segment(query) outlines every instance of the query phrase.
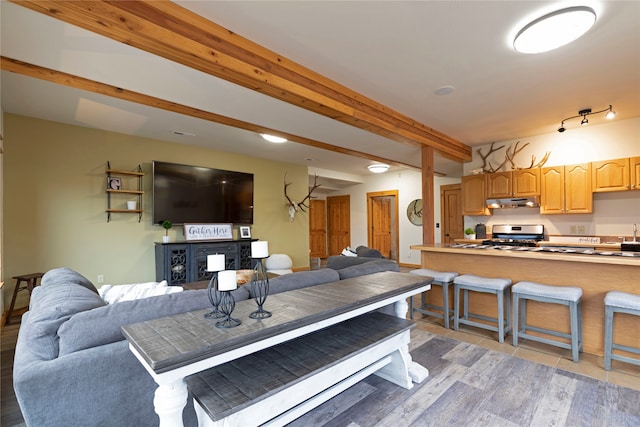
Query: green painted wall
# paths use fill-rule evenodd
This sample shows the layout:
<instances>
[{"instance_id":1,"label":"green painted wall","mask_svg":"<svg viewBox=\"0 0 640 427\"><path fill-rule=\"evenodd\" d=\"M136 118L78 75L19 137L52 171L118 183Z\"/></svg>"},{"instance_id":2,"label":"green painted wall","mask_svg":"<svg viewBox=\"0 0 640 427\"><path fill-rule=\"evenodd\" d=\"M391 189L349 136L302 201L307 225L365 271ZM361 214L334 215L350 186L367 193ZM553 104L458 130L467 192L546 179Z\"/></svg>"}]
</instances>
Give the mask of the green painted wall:
<instances>
[{"instance_id":1,"label":"green painted wall","mask_svg":"<svg viewBox=\"0 0 640 427\"><path fill-rule=\"evenodd\" d=\"M282 188L283 176L287 171L287 180L293 183L289 190L294 199L302 199L307 192L307 167L300 166L155 140L147 139L13 115L4 114L4 226L3 257L4 277L9 289L5 289L5 296L13 290L13 276L64 266L75 269L97 284L97 275L104 275L105 283L118 284L155 281L154 242L160 241L165 230L151 224L152 199L151 190L151 161L157 160L254 173L254 221L252 237L269 241L270 253L285 253L291 256L294 268L303 268L309 265L308 215L300 214L290 223ZM133 170L141 163L144 173L143 220L138 224L136 215L113 214L111 223L106 222L105 168L108 160L114 169ZM182 227L175 226L170 232L173 241L183 241ZM128 197L122 197L123 207Z\"/></svg>"}]
</instances>

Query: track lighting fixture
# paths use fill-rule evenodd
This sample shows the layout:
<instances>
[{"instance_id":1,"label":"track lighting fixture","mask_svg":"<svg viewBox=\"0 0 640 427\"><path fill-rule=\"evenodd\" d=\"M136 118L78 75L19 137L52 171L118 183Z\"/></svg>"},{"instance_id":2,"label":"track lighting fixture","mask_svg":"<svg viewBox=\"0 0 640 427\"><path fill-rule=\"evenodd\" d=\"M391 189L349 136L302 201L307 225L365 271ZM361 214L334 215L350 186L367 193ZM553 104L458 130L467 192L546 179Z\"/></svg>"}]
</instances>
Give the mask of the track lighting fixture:
<instances>
[{"instance_id":1,"label":"track lighting fixture","mask_svg":"<svg viewBox=\"0 0 640 427\"><path fill-rule=\"evenodd\" d=\"M579 111L578 115L569 117L562 120L560 128L559 127L558 132L563 133L566 129L564 126L565 121L580 117L582 117L581 126L587 125L589 122L587 116L594 114L598 114L600 113L607 112L605 116L606 119L610 119L614 118L616 114L613 110L610 104L609 107L599 111L593 112L591 108L584 109Z\"/></svg>"}]
</instances>

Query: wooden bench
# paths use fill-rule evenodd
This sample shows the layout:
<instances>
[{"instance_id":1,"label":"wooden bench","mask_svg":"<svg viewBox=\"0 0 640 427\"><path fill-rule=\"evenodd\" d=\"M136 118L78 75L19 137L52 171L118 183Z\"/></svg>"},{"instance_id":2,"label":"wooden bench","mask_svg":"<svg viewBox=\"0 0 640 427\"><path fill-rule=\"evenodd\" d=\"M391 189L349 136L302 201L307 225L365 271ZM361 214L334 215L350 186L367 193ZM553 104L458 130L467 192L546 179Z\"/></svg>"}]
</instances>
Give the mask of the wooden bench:
<instances>
[{"instance_id":1,"label":"wooden bench","mask_svg":"<svg viewBox=\"0 0 640 427\"><path fill-rule=\"evenodd\" d=\"M193 398L200 426L232 426L285 425L373 373L406 388L413 387L407 372L409 332L415 323L377 312L372 312L235 360L185 378L186 383Z\"/></svg>"}]
</instances>

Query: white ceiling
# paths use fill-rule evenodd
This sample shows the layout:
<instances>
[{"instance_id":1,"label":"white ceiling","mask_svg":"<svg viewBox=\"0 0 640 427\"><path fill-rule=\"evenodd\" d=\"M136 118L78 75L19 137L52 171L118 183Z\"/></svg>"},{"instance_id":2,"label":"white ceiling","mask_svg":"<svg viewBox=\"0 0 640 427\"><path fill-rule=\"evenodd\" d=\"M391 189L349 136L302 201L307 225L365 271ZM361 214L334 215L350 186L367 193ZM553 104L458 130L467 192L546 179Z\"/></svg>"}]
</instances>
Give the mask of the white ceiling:
<instances>
[{"instance_id":1,"label":"white ceiling","mask_svg":"<svg viewBox=\"0 0 640 427\"><path fill-rule=\"evenodd\" d=\"M640 1L584 1L598 12L597 24L578 41L546 54L526 55L515 52L510 45L514 32L528 21L547 12L576 2L492 1L177 1L181 6L438 131L472 146L554 132L563 120L584 108L603 109L612 104L619 120L640 116ZM57 70L337 146L346 147L417 167L421 166L419 148L396 142L279 101L2 0L0 5L2 56ZM365 166L374 162L293 143L267 144L253 133L15 74L2 70L2 110L6 112L174 142L198 145L335 171L354 177L369 175ZM460 176L461 166L436 155L435 171ZM439 97L433 91L447 84L456 87L453 93ZM602 115L588 118L592 124L603 120ZM174 136L175 129L195 136ZM568 133L580 120L567 122Z\"/></svg>"}]
</instances>

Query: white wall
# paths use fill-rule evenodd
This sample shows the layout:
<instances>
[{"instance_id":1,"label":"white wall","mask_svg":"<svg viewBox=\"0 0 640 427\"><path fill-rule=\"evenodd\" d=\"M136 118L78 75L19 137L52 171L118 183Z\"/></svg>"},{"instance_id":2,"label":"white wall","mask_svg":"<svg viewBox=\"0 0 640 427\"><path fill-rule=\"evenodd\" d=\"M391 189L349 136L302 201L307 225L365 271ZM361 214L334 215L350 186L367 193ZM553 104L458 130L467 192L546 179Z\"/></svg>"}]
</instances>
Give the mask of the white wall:
<instances>
[{"instance_id":1,"label":"white wall","mask_svg":"<svg viewBox=\"0 0 640 427\"><path fill-rule=\"evenodd\" d=\"M420 265L420 252L408 248L413 245L422 245L422 227L413 225L407 218L406 209L412 200L422 198L422 177L420 172L405 170L370 176L364 179L364 183L348 187L340 191L332 192L329 196L350 194L351 220L351 247L356 247L362 245L367 245L367 193L373 192L398 190L399 237L399 263ZM440 242L440 228L435 228L435 224L441 224L439 189L441 185L460 183L460 178L445 178L435 177L434 199L432 203L434 211L434 230L436 244ZM432 207L427 203L423 203L423 211Z\"/></svg>"},{"instance_id":2,"label":"white wall","mask_svg":"<svg viewBox=\"0 0 640 427\"><path fill-rule=\"evenodd\" d=\"M494 147L506 146L492 156L491 162L495 167L501 163L505 155L505 149L520 141L520 145L530 143L515 159L517 167L528 167L534 155L539 162L547 151L551 153L548 160L544 166L567 165L594 161L640 156L640 118L624 120L617 120L601 124L567 129L564 133L554 133L495 143ZM544 224L548 234L555 235L570 235L570 226L584 226L587 235L596 236L631 236L633 223L640 223L640 191L594 193L593 214L547 215L540 215L539 208L493 209L493 216L465 216L465 227L472 227L478 223L486 223L490 233L490 225L512 223ZM476 150L478 148L487 153L491 144L474 149L472 161L464 165L465 176L483 164Z\"/></svg>"}]
</instances>

